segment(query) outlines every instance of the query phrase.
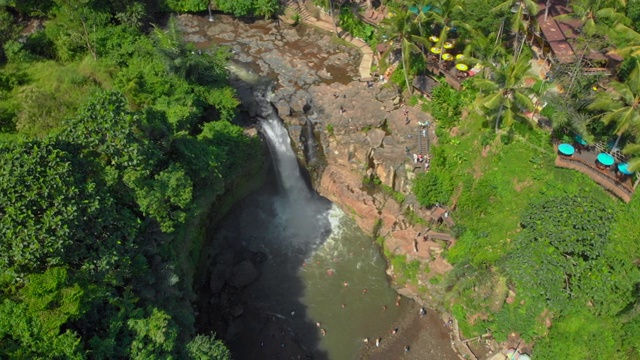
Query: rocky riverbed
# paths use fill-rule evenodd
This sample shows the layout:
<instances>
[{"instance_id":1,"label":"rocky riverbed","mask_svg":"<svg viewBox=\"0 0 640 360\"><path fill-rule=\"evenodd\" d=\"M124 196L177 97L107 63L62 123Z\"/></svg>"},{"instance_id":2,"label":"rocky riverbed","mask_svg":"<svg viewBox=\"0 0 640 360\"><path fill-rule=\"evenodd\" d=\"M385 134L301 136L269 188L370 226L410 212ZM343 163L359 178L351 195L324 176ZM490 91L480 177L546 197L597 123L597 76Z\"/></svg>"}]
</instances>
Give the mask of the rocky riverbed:
<instances>
[{"instance_id":1,"label":"rocky riverbed","mask_svg":"<svg viewBox=\"0 0 640 360\"><path fill-rule=\"evenodd\" d=\"M204 50L214 43L229 46L233 52L232 79L243 105L243 114L248 124L256 114L255 91L264 92L264 86L271 85L270 100L286 124L301 161L310 169L316 190L352 216L361 229L370 235L385 236L387 248L394 253L406 255L408 260L418 259L429 265L430 273L420 280L421 286L428 289L426 298L418 298L416 287L399 285L398 292L429 307L438 307L442 299L442 290L430 284L428 278L446 273L452 266L439 256L445 243L432 241L416 241L416 234L428 230L423 226L413 226L405 216L407 209L426 219L432 214L417 206L410 199L401 205L389 195L363 187L363 178L377 178L381 183L397 192L410 195L411 180L424 168L414 166L411 155L417 148L418 123L432 120L424 112L404 104L396 89L388 84L360 82L356 75L361 53L329 34L310 29L272 22L241 22L225 16L216 16L214 23L193 15L178 16L180 25L189 40ZM361 358L381 359L386 358L448 359L457 358L451 350L450 329L443 324L450 317L430 311L428 317L416 321L416 316L407 316L399 326L401 336L389 338L380 348L366 348ZM257 336L267 335L283 337L275 342L276 350L283 358L304 358L310 356L281 317L262 314L256 309L235 309L238 313L252 314L263 323L255 329ZM438 327L439 338L425 338L420 335L425 327ZM414 344L408 353L404 354L405 336L415 337ZM314 156L310 156L310 135L316 142ZM432 125L428 130L430 138L435 141ZM249 79L267 79L258 85ZM388 269L389 276L396 277L392 269ZM228 294L228 302L232 302L233 294ZM264 347L274 345L269 342Z\"/></svg>"}]
</instances>

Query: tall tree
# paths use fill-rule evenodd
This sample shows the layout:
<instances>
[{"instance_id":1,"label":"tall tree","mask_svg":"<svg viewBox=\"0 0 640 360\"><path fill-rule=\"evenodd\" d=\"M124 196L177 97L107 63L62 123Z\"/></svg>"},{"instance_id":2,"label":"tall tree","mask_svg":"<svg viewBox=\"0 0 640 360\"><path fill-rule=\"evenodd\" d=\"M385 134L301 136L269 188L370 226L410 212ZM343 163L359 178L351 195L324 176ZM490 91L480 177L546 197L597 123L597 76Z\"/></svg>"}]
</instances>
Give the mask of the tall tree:
<instances>
[{"instance_id":1,"label":"tall tree","mask_svg":"<svg viewBox=\"0 0 640 360\"><path fill-rule=\"evenodd\" d=\"M640 144L629 144L623 149L623 153L624 153L631 156L631 159L629 161L629 170L632 171L640 171Z\"/></svg>"},{"instance_id":2,"label":"tall tree","mask_svg":"<svg viewBox=\"0 0 640 360\"><path fill-rule=\"evenodd\" d=\"M567 130L577 134L587 141L591 141L592 137L587 129L587 125L592 118L593 117L583 111L579 111L579 106L573 101L564 97L559 94L551 92L543 96L543 99L554 109L553 113L549 116L554 130Z\"/></svg>"},{"instance_id":3,"label":"tall tree","mask_svg":"<svg viewBox=\"0 0 640 360\"><path fill-rule=\"evenodd\" d=\"M617 148L620 138L631 129L640 126L640 69L637 65L624 82L613 81L609 83L607 91L598 93L594 101L587 108L594 110L601 111L600 119L607 125L611 123L616 123L615 132L617 138L613 147Z\"/></svg>"},{"instance_id":4,"label":"tall tree","mask_svg":"<svg viewBox=\"0 0 640 360\"><path fill-rule=\"evenodd\" d=\"M640 34L634 29L630 27L620 23L618 23L614 28L616 32L622 34L627 40L627 44L621 47L614 50L615 53L625 57L634 56L640 56Z\"/></svg>"},{"instance_id":5,"label":"tall tree","mask_svg":"<svg viewBox=\"0 0 640 360\"><path fill-rule=\"evenodd\" d=\"M565 17L580 19L582 26L582 31L585 35L590 36L598 33L603 34L607 34L616 24L630 25L631 21L624 13L626 6L626 0L576 0L571 2L572 13L558 17L561 19Z\"/></svg>"},{"instance_id":6,"label":"tall tree","mask_svg":"<svg viewBox=\"0 0 640 360\"><path fill-rule=\"evenodd\" d=\"M507 50L498 42L496 42L497 33L490 33L487 35L478 31L471 31L471 39L464 49L464 54L467 59L467 61L484 63L489 64L493 63L497 57L505 57L507 54Z\"/></svg>"},{"instance_id":7,"label":"tall tree","mask_svg":"<svg viewBox=\"0 0 640 360\"><path fill-rule=\"evenodd\" d=\"M129 250L137 233L138 222L127 209L118 207L100 179L101 175L91 163L78 158L71 153L60 149L60 145L49 140L0 144L0 228L0 271L6 276L10 274L17 276L26 272L41 271L50 266L66 264L75 269L82 268L91 273L108 273L118 261L124 271L123 257L130 255Z\"/></svg>"},{"instance_id":8,"label":"tall tree","mask_svg":"<svg viewBox=\"0 0 640 360\"><path fill-rule=\"evenodd\" d=\"M526 39L526 34L532 20L538 12L538 3L534 0L508 0L495 7L492 11L499 12L510 12L513 14L510 19L511 26L511 30L515 37L513 48L515 61L519 58L522 48Z\"/></svg>"},{"instance_id":9,"label":"tall tree","mask_svg":"<svg viewBox=\"0 0 640 360\"><path fill-rule=\"evenodd\" d=\"M417 24L414 20L415 14L409 10L406 5L389 5L389 8L395 15L391 17L386 17L381 23L381 32L390 39L394 39L400 47L401 53L401 60L407 89L411 94L412 90L409 78L409 73L411 66L410 59L412 53L417 53L424 57L424 54L416 44L429 44L425 38L418 35L418 31ZM384 59L389 56L389 53L395 49L392 48L381 56Z\"/></svg>"},{"instance_id":10,"label":"tall tree","mask_svg":"<svg viewBox=\"0 0 640 360\"><path fill-rule=\"evenodd\" d=\"M97 32L101 29L105 28L112 18L111 14L103 9L92 0L55 0L56 5L53 11L55 15L53 19L48 21L45 30L56 46L57 56L64 61L72 60L87 50L96 60L98 56L96 44Z\"/></svg>"},{"instance_id":11,"label":"tall tree","mask_svg":"<svg viewBox=\"0 0 640 360\"><path fill-rule=\"evenodd\" d=\"M474 83L481 91L475 103L477 109L489 116L495 116L495 131L498 132L502 122L509 126L516 120L527 121L527 117L523 114L524 110L532 110L534 105L532 100L529 96L531 89L526 86L525 81L535 79L528 60L522 58L517 61L513 61L503 58L501 62L496 66L490 65L490 78L474 78Z\"/></svg>"},{"instance_id":12,"label":"tall tree","mask_svg":"<svg viewBox=\"0 0 640 360\"><path fill-rule=\"evenodd\" d=\"M82 359L86 357L82 350L81 340L79 334L69 328L69 322L81 316L82 312L83 289L77 284L72 282L65 268L53 267L40 274L28 274L24 287L9 296L3 296L0 302L0 357L18 359Z\"/></svg>"}]
</instances>

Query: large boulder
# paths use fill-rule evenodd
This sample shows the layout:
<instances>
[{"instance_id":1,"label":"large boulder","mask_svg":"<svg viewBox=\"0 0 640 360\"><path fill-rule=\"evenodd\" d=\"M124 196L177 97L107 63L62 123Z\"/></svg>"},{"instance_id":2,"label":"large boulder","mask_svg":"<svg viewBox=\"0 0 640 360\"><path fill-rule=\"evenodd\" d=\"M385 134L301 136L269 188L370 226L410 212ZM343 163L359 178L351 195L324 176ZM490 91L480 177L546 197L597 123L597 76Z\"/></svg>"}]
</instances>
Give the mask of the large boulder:
<instances>
[{"instance_id":1,"label":"large boulder","mask_svg":"<svg viewBox=\"0 0 640 360\"><path fill-rule=\"evenodd\" d=\"M287 103L284 99L280 99L273 104L279 116L282 117L290 116L292 112L291 108L288 102Z\"/></svg>"},{"instance_id":2,"label":"large boulder","mask_svg":"<svg viewBox=\"0 0 640 360\"><path fill-rule=\"evenodd\" d=\"M234 266L230 277L227 281L229 285L239 289L247 286L251 284L257 280L260 274L253 264L250 260L246 260Z\"/></svg>"},{"instance_id":3,"label":"large boulder","mask_svg":"<svg viewBox=\"0 0 640 360\"><path fill-rule=\"evenodd\" d=\"M367 138L369 142L370 147L374 148L378 148L381 147L386 134L384 130L378 128L374 128L367 132Z\"/></svg>"}]
</instances>

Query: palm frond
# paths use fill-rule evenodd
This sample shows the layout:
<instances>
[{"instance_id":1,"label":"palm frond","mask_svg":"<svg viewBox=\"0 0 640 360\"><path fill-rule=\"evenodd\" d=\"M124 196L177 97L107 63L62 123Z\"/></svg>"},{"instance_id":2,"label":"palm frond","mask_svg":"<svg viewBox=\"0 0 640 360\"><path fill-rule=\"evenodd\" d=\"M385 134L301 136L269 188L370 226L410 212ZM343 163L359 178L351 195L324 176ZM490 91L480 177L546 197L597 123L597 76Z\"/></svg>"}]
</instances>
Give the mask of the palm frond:
<instances>
[{"instance_id":1,"label":"palm frond","mask_svg":"<svg viewBox=\"0 0 640 360\"><path fill-rule=\"evenodd\" d=\"M502 95L501 93L492 93L494 94L490 94L485 97L479 98L477 101L484 107L490 109L494 109L498 108L502 103L503 105L505 99Z\"/></svg>"},{"instance_id":2,"label":"palm frond","mask_svg":"<svg viewBox=\"0 0 640 360\"><path fill-rule=\"evenodd\" d=\"M532 99L528 96L525 94L521 92L514 92L514 98L513 100L516 105L520 108L525 109L529 111L531 111L534 109L534 105Z\"/></svg>"}]
</instances>

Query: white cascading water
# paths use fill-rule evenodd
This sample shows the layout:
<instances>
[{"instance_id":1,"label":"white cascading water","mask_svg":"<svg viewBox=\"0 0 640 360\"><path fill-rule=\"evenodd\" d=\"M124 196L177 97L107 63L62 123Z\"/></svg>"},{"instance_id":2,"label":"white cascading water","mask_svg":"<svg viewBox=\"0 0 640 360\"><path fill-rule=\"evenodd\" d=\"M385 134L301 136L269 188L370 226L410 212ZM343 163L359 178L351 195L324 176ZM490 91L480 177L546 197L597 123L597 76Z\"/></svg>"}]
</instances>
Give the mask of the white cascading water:
<instances>
[{"instance_id":1,"label":"white cascading water","mask_svg":"<svg viewBox=\"0 0 640 360\"><path fill-rule=\"evenodd\" d=\"M310 198L311 194L300 172L299 165L296 157L292 149L288 132L275 112L272 111L269 116L261 121L263 132L269 144L274 161L274 165L277 172L280 183L288 197L294 197L298 199L303 199Z\"/></svg>"},{"instance_id":2,"label":"white cascading water","mask_svg":"<svg viewBox=\"0 0 640 360\"><path fill-rule=\"evenodd\" d=\"M274 204L278 217L277 221L282 232L286 234L285 238L289 239L299 247L309 251L309 246L313 247L322 243L331 229L327 216L328 203L313 194L307 185L301 173L297 159L291 145L291 141L287 130L268 99L257 97L256 100L260 106L259 111L262 131L268 143L273 160L278 182L281 188L281 195Z\"/></svg>"}]
</instances>

